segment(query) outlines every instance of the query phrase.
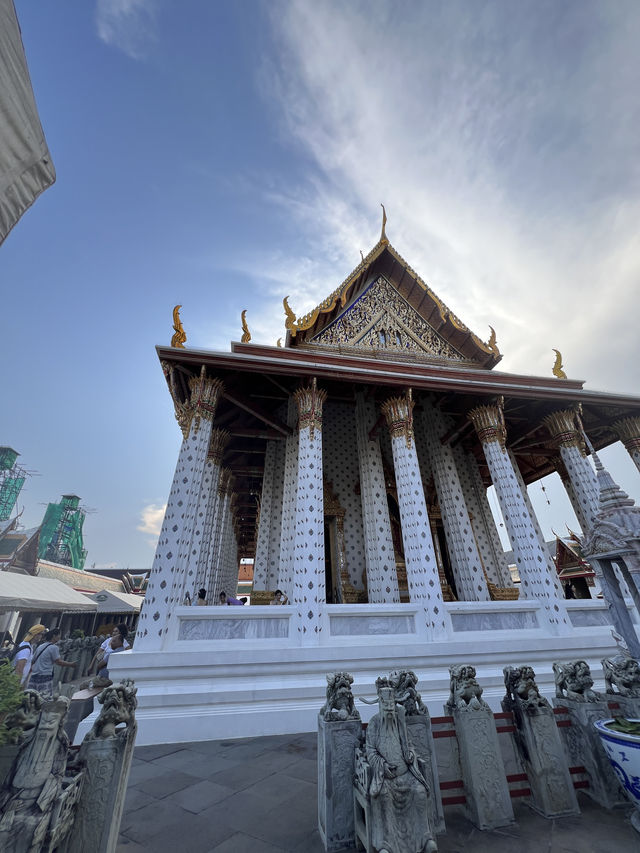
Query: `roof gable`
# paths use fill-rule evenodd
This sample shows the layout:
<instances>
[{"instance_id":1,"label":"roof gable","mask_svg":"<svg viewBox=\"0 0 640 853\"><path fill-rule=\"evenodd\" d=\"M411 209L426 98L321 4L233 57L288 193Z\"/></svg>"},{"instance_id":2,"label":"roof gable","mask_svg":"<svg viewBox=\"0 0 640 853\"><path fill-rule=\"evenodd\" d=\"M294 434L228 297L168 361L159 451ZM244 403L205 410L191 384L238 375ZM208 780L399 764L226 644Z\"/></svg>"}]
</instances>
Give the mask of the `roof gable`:
<instances>
[{"instance_id":1,"label":"roof gable","mask_svg":"<svg viewBox=\"0 0 640 853\"><path fill-rule=\"evenodd\" d=\"M340 319L345 326L345 307L356 306L360 298L383 277L396 294L393 299L393 313L401 322L398 328L401 339L413 341L405 347L401 345L386 346L379 334L377 347L371 345L371 334L368 339L369 344L357 343L354 348L374 350L377 356L395 357L402 351L413 356L424 356L432 360L459 361L463 364L492 368L501 358L493 333L489 343L485 343L466 327L434 293L387 241L384 237L333 293L306 315L298 319L285 301L287 340L288 347L318 346L352 347L345 342L328 342L336 335L336 331L321 334ZM359 317L359 331L369 333L373 317L364 325ZM427 339L420 343L409 332L419 338L418 327L426 332ZM408 307L414 312L411 322L405 322L400 315L406 315ZM357 330L352 329L347 336L350 341L357 337ZM398 295L404 304L405 308L399 309ZM386 331L380 323L377 332Z\"/></svg>"}]
</instances>

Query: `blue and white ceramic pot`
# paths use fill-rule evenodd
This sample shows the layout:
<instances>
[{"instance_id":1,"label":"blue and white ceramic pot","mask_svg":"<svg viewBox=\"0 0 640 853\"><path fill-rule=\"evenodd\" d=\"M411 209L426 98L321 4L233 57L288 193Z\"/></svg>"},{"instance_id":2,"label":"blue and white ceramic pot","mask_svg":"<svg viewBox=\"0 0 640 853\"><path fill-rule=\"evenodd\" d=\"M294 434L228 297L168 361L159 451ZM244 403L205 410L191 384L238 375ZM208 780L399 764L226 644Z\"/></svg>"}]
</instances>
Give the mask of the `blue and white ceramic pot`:
<instances>
[{"instance_id":1,"label":"blue and white ceramic pot","mask_svg":"<svg viewBox=\"0 0 640 853\"><path fill-rule=\"evenodd\" d=\"M612 766L627 796L636 808L631 819L634 827L640 832L640 736L623 733L608 728L609 724L614 723L613 719L596 721L594 724ZM640 722L632 718L631 722Z\"/></svg>"}]
</instances>

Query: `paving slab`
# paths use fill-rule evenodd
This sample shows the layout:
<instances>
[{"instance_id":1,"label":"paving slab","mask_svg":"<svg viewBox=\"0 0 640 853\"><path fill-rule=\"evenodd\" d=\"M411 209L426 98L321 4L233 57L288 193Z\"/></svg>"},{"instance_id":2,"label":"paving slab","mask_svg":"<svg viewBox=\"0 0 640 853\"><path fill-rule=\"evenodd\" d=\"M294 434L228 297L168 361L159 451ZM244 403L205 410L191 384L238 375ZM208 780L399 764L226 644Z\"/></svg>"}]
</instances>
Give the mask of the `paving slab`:
<instances>
[{"instance_id":1,"label":"paving slab","mask_svg":"<svg viewBox=\"0 0 640 853\"><path fill-rule=\"evenodd\" d=\"M324 849L317 828L317 733L136 748L116 853L249 853L323 853ZM640 853L640 836L630 825L631 807L608 811L599 807L581 792L579 798L582 816L549 821L534 813L522 799L514 801L515 824L490 832L480 832L465 817L462 806L445 807L446 834L437 838L440 853L563 853Z\"/></svg>"}]
</instances>

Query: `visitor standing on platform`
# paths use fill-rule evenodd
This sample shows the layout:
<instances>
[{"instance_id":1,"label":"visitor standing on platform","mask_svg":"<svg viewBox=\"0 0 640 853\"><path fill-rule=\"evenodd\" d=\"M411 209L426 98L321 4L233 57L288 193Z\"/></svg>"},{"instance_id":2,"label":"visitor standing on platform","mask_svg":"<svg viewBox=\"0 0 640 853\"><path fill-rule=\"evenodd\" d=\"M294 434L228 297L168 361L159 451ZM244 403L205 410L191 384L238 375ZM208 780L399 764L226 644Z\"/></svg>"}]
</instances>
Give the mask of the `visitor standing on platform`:
<instances>
[{"instance_id":1,"label":"visitor standing on platform","mask_svg":"<svg viewBox=\"0 0 640 853\"><path fill-rule=\"evenodd\" d=\"M60 628L53 628L47 632L45 639L34 655L31 670L30 688L39 692L44 698L49 699L53 698L53 669L55 665L71 668L75 668L76 664L60 658L60 652L57 644L60 638Z\"/></svg>"},{"instance_id":2,"label":"visitor standing on platform","mask_svg":"<svg viewBox=\"0 0 640 853\"><path fill-rule=\"evenodd\" d=\"M30 628L24 637L22 642L18 646L12 662L15 672L20 676L21 682L21 686L26 689L31 669L34 650L43 639L47 629L43 624L36 624Z\"/></svg>"},{"instance_id":3,"label":"visitor standing on platform","mask_svg":"<svg viewBox=\"0 0 640 853\"><path fill-rule=\"evenodd\" d=\"M207 590L205 588L201 588L198 592L197 598L193 601L192 606L206 606L207 604L206 598L207 594Z\"/></svg>"},{"instance_id":4,"label":"visitor standing on platform","mask_svg":"<svg viewBox=\"0 0 640 853\"><path fill-rule=\"evenodd\" d=\"M274 596L269 605L284 605L288 603L288 597L279 589L275 591Z\"/></svg>"}]
</instances>

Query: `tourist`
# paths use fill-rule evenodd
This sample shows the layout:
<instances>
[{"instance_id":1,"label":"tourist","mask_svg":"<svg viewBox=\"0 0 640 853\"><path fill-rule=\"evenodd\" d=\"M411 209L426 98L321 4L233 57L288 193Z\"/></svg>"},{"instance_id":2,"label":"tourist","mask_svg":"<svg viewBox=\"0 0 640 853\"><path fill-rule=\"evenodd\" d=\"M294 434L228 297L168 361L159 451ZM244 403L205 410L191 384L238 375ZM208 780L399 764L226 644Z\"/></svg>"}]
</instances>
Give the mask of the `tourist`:
<instances>
[{"instance_id":1,"label":"tourist","mask_svg":"<svg viewBox=\"0 0 640 853\"><path fill-rule=\"evenodd\" d=\"M288 598L281 590L277 589L274 594L274 596L271 601L269 605L284 605L288 603Z\"/></svg>"},{"instance_id":2,"label":"tourist","mask_svg":"<svg viewBox=\"0 0 640 853\"><path fill-rule=\"evenodd\" d=\"M226 606L227 602L226 597L226 593L225 591L221 591L219 595L219 605Z\"/></svg>"},{"instance_id":3,"label":"tourist","mask_svg":"<svg viewBox=\"0 0 640 853\"><path fill-rule=\"evenodd\" d=\"M565 599L575 599L575 593L573 584L569 581L567 581L564 588L565 594Z\"/></svg>"},{"instance_id":4,"label":"tourist","mask_svg":"<svg viewBox=\"0 0 640 853\"><path fill-rule=\"evenodd\" d=\"M204 588L200 588L196 599L193 603L193 606L206 606L207 604L206 598L207 594L207 590Z\"/></svg>"},{"instance_id":5,"label":"tourist","mask_svg":"<svg viewBox=\"0 0 640 853\"><path fill-rule=\"evenodd\" d=\"M230 595L226 595L226 604L229 606L243 606L244 602Z\"/></svg>"},{"instance_id":6,"label":"tourist","mask_svg":"<svg viewBox=\"0 0 640 853\"><path fill-rule=\"evenodd\" d=\"M97 677L102 679L109 680L108 663L111 655L118 652L124 651L129 645L126 640L127 631L126 626L119 625L110 639L110 644L104 651L104 655L98 664ZM124 628L124 632L119 629Z\"/></svg>"},{"instance_id":7,"label":"tourist","mask_svg":"<svg viewBox=\"0 0 640 853\"><path fill-rule=\"evenodd\" d=\"M60 628L53 628L47 632L43 642L33 656L31 670L30 688L36 690L46 699L53 699L53 669L56 664L68 668L75 668L75 662L66 661L60 658L60 652L57 644L60 638Z\"/></svg>"},{"instance_id":8,"label":"tourist","mask_svg":"<svg viewBox=\"0 0 640 853\"><path fill-rule=\"evenodd\" d=\"M128 633L128 629L125 623L119 623L113 630L110 637L103 642L92 659L87 670L87 674L91 674L95 665L97 673L105 664L103 662L113 648L113 642L116 641L116 646L120 647L119 637L123 642L122 649L125 650L131 647L127 640Z\"/></svg>"},{"instance_id":9,"label":"tourist","mask_svg":"<svg viewBox=\"0 0 640 853\"><path fill-rule=\"evenodd\" d=\"M23 640L16 648L12 663L16 674L20 676L21 682L21 686L26 689L31 669L34 650L42 640L47 629L43 624L36 624L31 627L24 636Z\"/></svg>"}]
</instances>

